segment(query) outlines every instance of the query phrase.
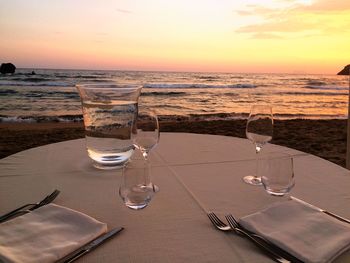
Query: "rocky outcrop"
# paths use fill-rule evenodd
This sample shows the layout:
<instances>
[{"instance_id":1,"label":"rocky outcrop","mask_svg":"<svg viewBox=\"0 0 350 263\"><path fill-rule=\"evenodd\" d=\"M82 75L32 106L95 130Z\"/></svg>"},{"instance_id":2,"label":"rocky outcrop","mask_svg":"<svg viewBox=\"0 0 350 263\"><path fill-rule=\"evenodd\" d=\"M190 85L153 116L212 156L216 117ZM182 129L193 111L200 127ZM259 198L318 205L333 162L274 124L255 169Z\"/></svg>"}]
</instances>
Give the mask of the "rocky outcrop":
<instances>
[{"instance_id":1,"label":"rocky outcrop","mask_svg":"<svg viewBox=\"0 0 350 263\"><path fill-rule=\"evenodd\" d=\"M3 74L9 74L7 73L11 74L15 73L16 68L15 65L14 65L11 63L2 63L0 67L0 73Z\"/></svg>"},{"instance_id":2,"label":"rocky outcrop","mask_svg":"<svg viewBox=\"0 0 350 263\"><path fill-rule=\"evenodd\" d=\"M342 70L338 73L336 74L339 75L350 75L350 64L346 66L345 66L343 70Z\"/></svg>"}]
</instances>

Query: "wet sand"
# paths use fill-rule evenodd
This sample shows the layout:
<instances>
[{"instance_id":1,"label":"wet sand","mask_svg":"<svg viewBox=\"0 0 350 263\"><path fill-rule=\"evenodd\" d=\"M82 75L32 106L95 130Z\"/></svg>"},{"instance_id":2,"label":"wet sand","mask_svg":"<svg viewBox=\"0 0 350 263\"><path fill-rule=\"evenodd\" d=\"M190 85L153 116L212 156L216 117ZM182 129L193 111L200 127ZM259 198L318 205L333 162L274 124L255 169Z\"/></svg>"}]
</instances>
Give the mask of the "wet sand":
<instances>
[{"instance_id":1,"label":"wet sand","mask_svg":"<svg viewBox=\"0 0 350 263\"><path fill-rule=\"evenodd\" d=\"M274 128L274 137L271 143L285 146L305 152L310 153L345 167L346 149L346 136L347 120L300 120L276 120ZM47 144L84 137L83 123L0 123L0 159L23 150ZM207 121L181 120L173 121L160 121L160 130L163 132L184 132L221 135L239 137L245 138L245 120L225 120Z\"/></svg>"}]
</instances>

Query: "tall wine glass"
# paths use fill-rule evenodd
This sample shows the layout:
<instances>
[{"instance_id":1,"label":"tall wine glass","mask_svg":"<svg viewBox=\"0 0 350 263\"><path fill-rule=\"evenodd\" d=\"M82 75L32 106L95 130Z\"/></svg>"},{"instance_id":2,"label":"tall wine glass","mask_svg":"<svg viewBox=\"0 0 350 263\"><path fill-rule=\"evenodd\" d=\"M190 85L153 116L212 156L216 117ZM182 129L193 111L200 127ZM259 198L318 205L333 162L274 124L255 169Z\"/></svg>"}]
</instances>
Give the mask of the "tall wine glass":
<instances>
[{"instance_id":1,"label":"tall wine glass","mask_svg":"<svg viewBox=\"0 0 350 263\"><path fill-rule=\"evenodd\" d=\"M242 179L247 183L253 185L262 185L261 178L257 175L258 169L257 162L258 164L258 157L259 153L264 145L272 139L273 133L273 118L272 107L269 105L253 105L251 108L246 127L246 137L254 144L256 153L256 169L255 174L246 176Z\"/></svg>"},{"instance_id":2,"label":"tall wine glass","mask_svg":"<svg viewBox=\"0 0 350 263\"><path fill-rule=\"evenodd\" d=\"M160 136L158 118L156 114L153 110L145 108L139 108L138 115L136 125L136 129L134 132L134 143L135 147L139 149L143 156L148 172L150 172L150 165L148 157L151 150L158 144ZM155 192L159 191L159 186L154 185Z\"/></svg>"}]
</instances>

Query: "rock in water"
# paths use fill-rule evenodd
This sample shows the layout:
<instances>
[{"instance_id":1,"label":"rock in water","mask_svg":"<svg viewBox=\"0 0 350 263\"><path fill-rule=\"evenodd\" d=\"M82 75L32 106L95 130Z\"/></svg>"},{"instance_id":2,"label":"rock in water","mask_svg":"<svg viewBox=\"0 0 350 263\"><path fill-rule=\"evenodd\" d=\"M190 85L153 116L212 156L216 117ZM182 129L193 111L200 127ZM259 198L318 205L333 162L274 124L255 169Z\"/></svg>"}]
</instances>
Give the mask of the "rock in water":
<instances>
[{"instance_id":1,"label":"rock in water","mask_svg":"<svg viewBox=\"0 0 350 263\"><path fill-rule=\"evenodd\" d=\"M343 70L342 70L338 73L336 74L339 75L350 75L350 64L346 66L345 66Z\"/></svg>"},{"instance_id":2,"label":"rock in water","mask_svg":"<svg viewBox=\"0 0 350 263\"><path fill-rule=\"evenodd\" d=\"M14 65L11 63L2 63L0 67L0 73L5 74L9 73L11 74L15 73L16 68L15 65Z\"/></svg>"}]
</instances>

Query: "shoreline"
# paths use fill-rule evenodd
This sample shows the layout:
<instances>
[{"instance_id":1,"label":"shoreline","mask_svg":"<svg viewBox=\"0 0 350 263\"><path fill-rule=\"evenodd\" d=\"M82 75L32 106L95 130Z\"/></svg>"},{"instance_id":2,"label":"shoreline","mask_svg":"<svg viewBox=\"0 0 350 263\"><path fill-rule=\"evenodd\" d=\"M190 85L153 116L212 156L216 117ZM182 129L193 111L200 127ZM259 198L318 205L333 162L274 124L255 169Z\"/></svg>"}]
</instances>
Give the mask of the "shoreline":
<instances>
[{"instance_id":1,"label":"shoreline","mask_svg":"<svg viewBox=\"0 0 350 263\"><path fill-rule=\"evenodd\" d=\"M275 120L274 127L274 135L271 143L289 147L318 156L345 167L347 130L347 120L341 119L321 120L299 119L291 120ZM0 158L4 158L12 154L31 148L61 141L84 138L84 128L82 122L43 122L39 123L0 123ZM176 120L160 120L160 132L185 132L231 136L245 138L245 130L246 120L189 120L180 119Z\"/></svg>"},{"instance_id":2,"label":"shoreline","mask_svg":"<svg viewBox=\"0 0 350 263\"><path fill-rule=\"evenodd\" d=\"M181 121L188 121L192 122L201 121L238 121L245 120L249 117L249 113L245 112L236 112L232 113L220 112L215 113L202 113L180 114L162 115L158 114L158 120L167 122L174 121L174 122ZM0 114L0 124L31 124L60 123L79 123L83 122L83 114L73 114L45 116L46 115L30 116L23 115L15 116L9 116ZM274 120L280 121L301 120L343 120L347 120L347 116L339 115L324 115L320 114L316 115L292 114L288 114L286 113L282 114L274 113Z\"/></svg>"}]
</instances>

